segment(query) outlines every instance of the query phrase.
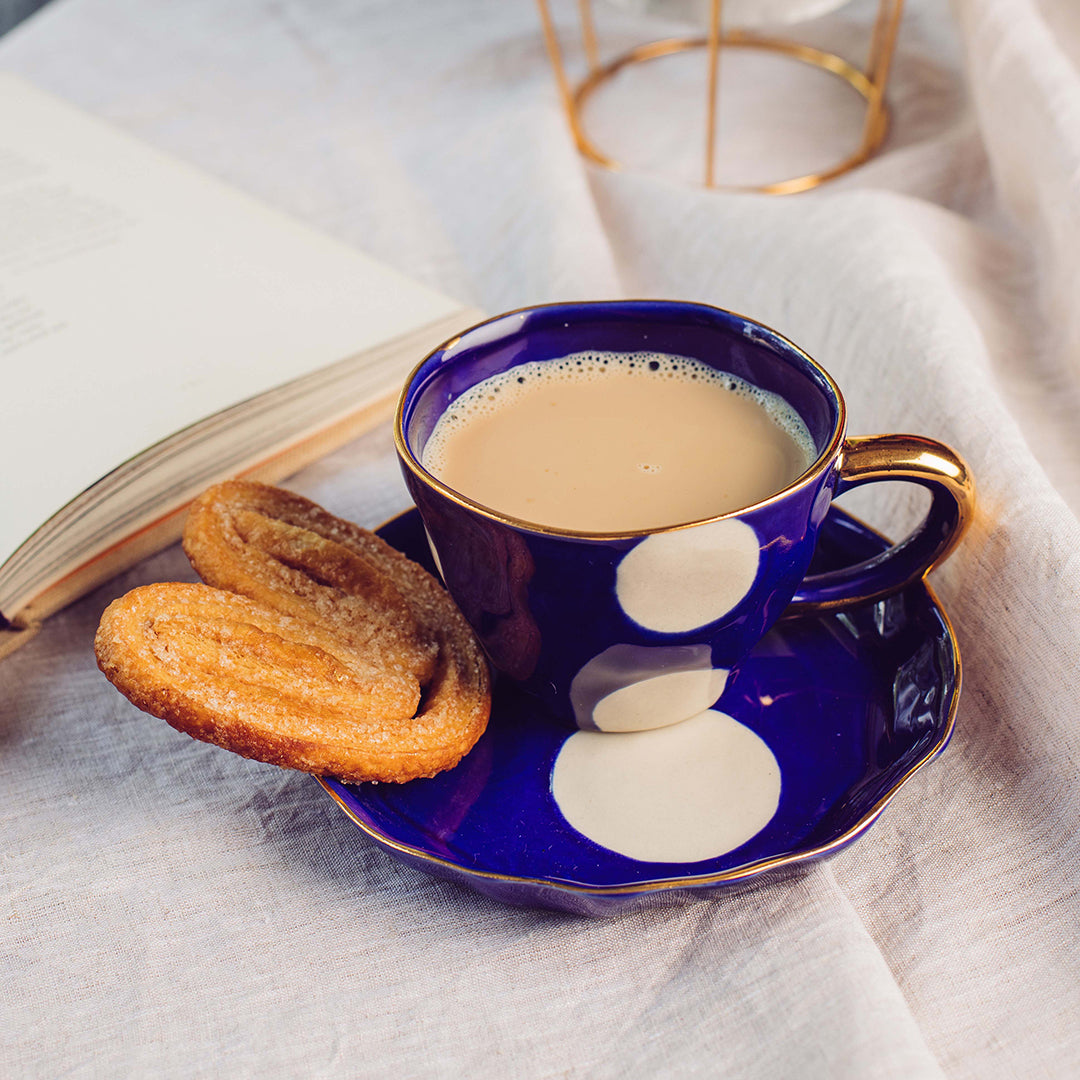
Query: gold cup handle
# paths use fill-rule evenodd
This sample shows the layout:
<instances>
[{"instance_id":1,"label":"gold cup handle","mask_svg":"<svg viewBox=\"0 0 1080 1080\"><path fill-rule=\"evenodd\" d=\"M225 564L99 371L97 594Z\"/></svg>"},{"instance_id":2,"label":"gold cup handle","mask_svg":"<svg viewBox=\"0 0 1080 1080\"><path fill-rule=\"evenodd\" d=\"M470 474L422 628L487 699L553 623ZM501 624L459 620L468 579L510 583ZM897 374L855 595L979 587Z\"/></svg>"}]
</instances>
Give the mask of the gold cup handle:
<instances>
[{"instance_id":1,"label":"gold cup handle","mask_svg":"<svg viewBox=\"0 0 1080 1080\"><path fill-rule=\"evenodd\" d=\"M953 551L969 525L974 509L975 485L967 464L953 449L938 441L915 435L895 434L848 438L842 447L839 482L833 497L855 487L883 480L900 480L918 483L930 489L933 501L923 522L904 540L868 560L844 568L806 577L787 611L796 614L833 610L873 601L892 594L924 577Z\"/></svg>"}]
</instances>

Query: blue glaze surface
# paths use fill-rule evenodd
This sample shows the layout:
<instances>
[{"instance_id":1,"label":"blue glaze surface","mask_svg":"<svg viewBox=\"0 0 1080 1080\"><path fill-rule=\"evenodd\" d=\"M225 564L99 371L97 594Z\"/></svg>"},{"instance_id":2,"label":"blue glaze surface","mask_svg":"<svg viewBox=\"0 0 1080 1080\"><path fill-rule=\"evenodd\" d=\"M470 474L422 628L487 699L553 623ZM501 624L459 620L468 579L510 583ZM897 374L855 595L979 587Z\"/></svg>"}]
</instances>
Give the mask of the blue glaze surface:
<instances>
[{"instance_id":1,"label":"blue glaze surface","mask_svg":"<svg viewBox=\"0 0 1080 1080\"><path fill-rule=\"evenodd\" d=\"M455 770L404 785L349 785L323 780L323 785L357 824L393 855L430 873L455 880L508 903L557 908L592 915L614 914L646 904L659 893L686 896L833 853L863 833L912 771L938 754L949 740L960 684L960 660L949 624L929 589L919 583L884 601L829 615L781 620L739 667L715 707L756 731L776 755L782 774L780 804L772 821L745 845L721 857L691 864L644 863L608 851L569 828L549 792L552 764L569 732L552 721L537 701L504 679L497 685L489 731ZM886 548L887 542L834 507L822 528L812 567L815 572L862 560ZM419 514L411 510L380 530L385 539L430 569L430 559Z\"/></svg>"}]
</instances>

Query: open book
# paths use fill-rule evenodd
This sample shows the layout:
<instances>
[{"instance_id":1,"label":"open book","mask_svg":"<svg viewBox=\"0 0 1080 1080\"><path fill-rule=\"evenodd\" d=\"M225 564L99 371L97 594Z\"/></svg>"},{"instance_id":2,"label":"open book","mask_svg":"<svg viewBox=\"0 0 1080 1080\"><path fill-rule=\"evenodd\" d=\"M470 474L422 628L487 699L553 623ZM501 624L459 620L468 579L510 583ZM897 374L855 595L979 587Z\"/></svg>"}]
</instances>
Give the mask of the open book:
<instances>
[{"instance_id":1,"label":"open book","mask_svg":"<svg viewBox=\"0 0 1080 1080\"><path fill-rule=\"evenodd\" d=\"M210 483L236 475L276 481L388 416L406 373L430 350L479 315L10 76L0 75L0 431L7 449L0 471L0 655L14 647L40 620L131 563L177 539L187 503Z\"/></svg>"}]
</instances>

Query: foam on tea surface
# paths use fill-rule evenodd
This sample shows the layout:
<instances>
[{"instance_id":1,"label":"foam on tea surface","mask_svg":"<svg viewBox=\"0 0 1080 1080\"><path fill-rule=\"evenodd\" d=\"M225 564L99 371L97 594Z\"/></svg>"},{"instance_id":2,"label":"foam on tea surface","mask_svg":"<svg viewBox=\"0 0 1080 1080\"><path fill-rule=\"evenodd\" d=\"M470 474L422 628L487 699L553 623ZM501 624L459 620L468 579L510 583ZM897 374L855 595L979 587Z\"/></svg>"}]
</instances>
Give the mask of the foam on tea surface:
<instances>
[{"instance_id":1,"label":"foam on tea surface","mask_svg":"<svg viewBox=\"0 0 1080 1080\"><path fill-rule=\"evenodd\" d=\"M479 383L453 402L436 426L421 456L425 467L447 485L483 505L536 524L586 531L626 531L697 521L747 506L778 492L807 469L816 456L813 441L801 417L784 399L694 359L653 352L627 353L585 352L559 359L524 364Z\"/></svg>"}]
</instances>

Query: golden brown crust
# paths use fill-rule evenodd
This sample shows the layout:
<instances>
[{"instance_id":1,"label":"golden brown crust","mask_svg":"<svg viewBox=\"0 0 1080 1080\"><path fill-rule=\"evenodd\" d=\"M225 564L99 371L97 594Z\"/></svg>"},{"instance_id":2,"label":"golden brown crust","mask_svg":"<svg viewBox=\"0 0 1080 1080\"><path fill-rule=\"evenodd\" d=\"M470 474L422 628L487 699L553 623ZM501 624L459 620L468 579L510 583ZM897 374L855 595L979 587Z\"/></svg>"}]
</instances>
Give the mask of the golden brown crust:
<instances>
[{"instance_id":1,"label":"golden brown crust","mask_svg":"<svg viewBox=\"0 0 1080 1080\"><path fill-rule=\"evenodd\" d=\"M102 671L134 704L193 736L258 760L350 781L405 781L451 768L470 750L485 729L491 704L488 665L469 627L446 592L426 572L372 534L332 516L306 499L264 485L232 483L210 490L198 501L184 541L199 572L236 587L236 593L205 585L166 583L139 588L113 603L103 615L94 646Z\"/></svg>"}]
</instances>

